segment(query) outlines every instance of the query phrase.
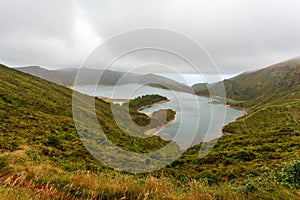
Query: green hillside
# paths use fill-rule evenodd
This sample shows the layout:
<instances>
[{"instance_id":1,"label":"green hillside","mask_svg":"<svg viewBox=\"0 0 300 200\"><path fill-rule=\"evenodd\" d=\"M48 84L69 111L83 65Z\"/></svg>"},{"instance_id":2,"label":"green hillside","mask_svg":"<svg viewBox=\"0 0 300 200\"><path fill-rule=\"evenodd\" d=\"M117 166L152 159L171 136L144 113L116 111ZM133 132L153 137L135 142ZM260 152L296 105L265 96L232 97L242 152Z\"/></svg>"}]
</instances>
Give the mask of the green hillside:
<instances>
[{"instance_id":1,"label":"green hillside","mask_svg":"<svg viewBox=\"0 0 300 200\"><path fill-rule=\"evenodd\" d=\"M0 113L1 124L0 129L0 144L1 152L8 151L12 152L29 146L49 157L50 160L58 161L63 167L75 169L91 169L104 168L87 151L83 146L77 135L72 116L72 90L16 71L0 65L1 74L0 77L0 104L1 108ZM155 136L146 139L138 137L128 136L128 131L135 135L143 135L143 130L131 125L127 121L129 120L125 110L121 106L113 105L118 112L118 116L125 125L119 124L119 125L127 128L126 134L118 127L114 120L111 110L111 104L105 102L98 99L96 101L96 111L98 116L98 120L102 126L103 131L108 135L106 136L117 145L127 150L137 152L150 152L164 146L169 143ZM149 121L149 117L141 113L134 113L133 111L132 116L134 120L142 120ZM155 120L159 121L157 115Z\"/></svg>"},{"instance_id":2,"label":"green hillside","mask_svg":"<svg viewBox=\"0 0 300 200\"><path fill-rule=\"evenodd\" d=\"M278 129L287 130L294 130L299 133L300 121L299 122L300 93L300 58L297 58L284 62L250 73L245 73L231 79L224 81L226 93L228 100L228 104L234 106L247 108L247 115L232 123L224 127L224 131L230 133L252 133L254 134L266 130L271 130L273 131ZM208 90L203 87L203 83L198 85L194 85L193 87L198 95L208 95ZM215 83L206 87L213 88L222 83Z\"/></svg>"},{"instance_id":3,"label":"green hillside","mask_svg":"<svg viewBox=\"0 0 300 200\"><path fill-rule=\"evenodd\" d=\"M180 158L168 167L155 172L143 174L132 174L122 173L111 169L98 162L84 147L77 135L72 116L72 91L64 87L0 65L0 197L7 199L296 199L300 197L300 182L299 178L300 168L299 156L300 148L299 113L299 81L289 89L283 90L276 99L274 95L267 101L256 106L249 107L247 115L228 125L223 130L229 133L221 137L209 155L201 159L199 157L200 144L190 149ZM106 135L118 146L132 152L150 152L158 149L170 143L155 136L147 138L133 137L119 129L112 117L111 104L98 99L95 104L99 123L103 126ZM128 119L125 110L120 106L115 105L118 115L131 133L135 135L142 134L141 130L126 123ZM136 113L131 116L134 120L148 117L140 113ZM174 151L178 150L174 143Z\"/></svg>"},{"instance_id":4,"label":"green hillside","mask_svg":"<svg viewBox=\"0 0 300 200\"><path fill-rule=\"evenodd\" d=\"M300 59L294 59L255 72L242 74L229 80L225 80L224 83L229 105L247 108L247 113L246 115L227 125L223 129L225 135L220 138L210 154L201 160L196 159L196 153L200 151L201 145L198 145L188 150L183 157L179 159L174 163L170 173L174 173L174 169L185 171L189 169L189 176L194 177L201 178L205 177L209 182L219 182L223 180L240 180L241 184L248 181L254 186L261 182L265 182L270 175L270 169L275 169L280 170L280 166L285 163L300 159ZM199 84L192 86L198 95L209 95L207 87L218 87L219 82L214 84ZM300 168L296 168L294 176L300 177Z\"/></svg>"},{"instance_id":5,"label":"green hillside","mask_svg":"<svg viewBox=\"0 0 300 200\"><path fill-rule=\"evenodd\" d=\"M271 66L254 72L244 73L240 75L219 83L207 84L206 88L204 83L194 85L193 88L198 95L209 95L209 90L208 92L207 87L211 89L217 88L219 84L224 84L226 92L226 95L230 103L243 107L257 106L272 101L277 101L287 99L292 99L299 98L298 93L299 95L300 73L300 58L296 58L288 61L277 64Z\"/></svg>"},{"instance_id":6,"label":"green hillside","mask_svg":"<svg viewBox=\"0 0 300 200\"><path fill-rule=\"evenodd\" d=\"M298 58L290 61L284 62L255 72L242 74L229 80L225 80L224 83L229 105L247 108L247 113L246 115L227 125L223 128L224 136L219 139L217 144L209 155L203 159L196 161L192 156L200 149L200 145L194 147L187 152L185 157L178 161L182 170L194 168L195 171L190 174L197 174L201 176L207 176L210 181L217 182L223 178L230 179L246 179L250 174L254 177L260 177L263 173L263 167L266 166L273 169L277 168L283 163L300 158L300 63ZM193 85L193 87L198 95L208 95L207 87L217 87L218 83L207 85L206 89L203 84ZM212 168L209 170L205 169L208 165ZM298 176L300 172L300 169L298 169ZM200 171L200 173L195 172Z\"/></svg>"}]
</instances>

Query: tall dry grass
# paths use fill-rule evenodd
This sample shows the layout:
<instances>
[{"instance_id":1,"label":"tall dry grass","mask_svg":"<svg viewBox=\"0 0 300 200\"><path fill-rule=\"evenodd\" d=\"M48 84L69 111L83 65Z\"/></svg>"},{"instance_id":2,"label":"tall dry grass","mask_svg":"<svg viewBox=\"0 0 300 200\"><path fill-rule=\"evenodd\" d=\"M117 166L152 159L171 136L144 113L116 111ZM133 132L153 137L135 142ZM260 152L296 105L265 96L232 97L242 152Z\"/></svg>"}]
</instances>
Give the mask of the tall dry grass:
<instances>
[{"instance_id":1,"label":"tall dry grass","mask_svg":"<svg viewBox=\"0 0 300 200\"><path fill-rule=\"evenodd\" d=\"M157 199L164 199L175 200L180 199L195 200L199 200L203 199L208 200L230 199L234 200L247 199L299 199L299 192L290 190L280 187L272 191L267 191L263 188L258 188L258 191L246 192L242 192L236 183L222 183L217 186L210 186L204 181L194 180L184 183L175 180L168 177L162 177L158 178L150 175L144 177L112 171L104 173L100 172L96 173L88 171L67 172L55 166L54 164L45 162L37 163L33 161L19 162L15 159L11 158L7 172L0 174L0 199L64 199L68 200L75 199L136 199L140 200Z\"/></svg>"}]
</instances>

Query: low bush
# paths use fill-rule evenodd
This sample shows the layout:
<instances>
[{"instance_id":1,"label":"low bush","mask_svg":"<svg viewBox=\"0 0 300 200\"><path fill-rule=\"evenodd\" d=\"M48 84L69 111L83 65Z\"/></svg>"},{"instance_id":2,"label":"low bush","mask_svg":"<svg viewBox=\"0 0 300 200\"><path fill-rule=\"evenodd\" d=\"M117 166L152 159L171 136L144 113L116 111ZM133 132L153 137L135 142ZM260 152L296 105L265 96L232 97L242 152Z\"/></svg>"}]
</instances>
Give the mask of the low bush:
<instances>
[{"instance_id":1,"label":"low bush","mask_svg":"<svg viewBox=\"0 0 300 200\"><path fill-rule=\"evenodd\" d=\"M300 160L294 160L284 165L278 175L279 177L279 179L282 185L289 188L300 188Z\"/></svg>"}]
</instances>

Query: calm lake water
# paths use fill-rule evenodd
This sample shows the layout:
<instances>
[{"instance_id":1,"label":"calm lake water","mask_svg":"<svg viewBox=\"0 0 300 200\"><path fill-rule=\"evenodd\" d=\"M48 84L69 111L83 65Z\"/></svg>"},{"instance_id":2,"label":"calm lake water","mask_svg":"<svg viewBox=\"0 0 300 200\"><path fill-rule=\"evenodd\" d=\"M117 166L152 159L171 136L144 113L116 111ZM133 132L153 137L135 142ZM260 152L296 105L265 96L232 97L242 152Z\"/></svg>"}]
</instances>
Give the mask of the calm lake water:
<instances>
[{"instance_id":1,"label":"calm lake water","mask_svg":"<svg viewBox=\"0 0 300 200\"><path fill-rule=\"evenodd\" d=\"M231 108L222 104L209 104L211 100L217 101L217 99L199 96L187 93L173 91L161 89L139 84L125 84L127 85L107 86L76 86L75 89L79 92L93 96L98 96L107 97L115 99L132 99L139 96L149 94L158 94L167 97L170 101L145 108L141 111L147 114L149 114L160 109L170 108L176 111L176 119L168 126L159 131L156 135L158 135L164 139L175 141L182 149L186 149L192 145L200 143L202 141L208 141L220 137L222 134L222 127L230 122L234 121L239 117L244 115L244 110L240 110Z\"/></svg>"}]
</instances>

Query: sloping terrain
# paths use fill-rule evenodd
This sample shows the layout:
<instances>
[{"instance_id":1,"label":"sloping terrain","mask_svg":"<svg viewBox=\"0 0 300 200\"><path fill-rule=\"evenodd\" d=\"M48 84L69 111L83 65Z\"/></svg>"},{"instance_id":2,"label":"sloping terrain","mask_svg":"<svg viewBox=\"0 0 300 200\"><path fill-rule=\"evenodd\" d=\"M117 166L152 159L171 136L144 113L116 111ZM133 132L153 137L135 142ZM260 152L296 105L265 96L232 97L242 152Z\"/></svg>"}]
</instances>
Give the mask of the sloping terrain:
<instances>
[{"instance_id":1,"label":"sloping terrain","mask_svg":"<svg viewBox=\"0 0 300 200\"><path fill-rule=\"evenodd\" d=\"M300 63L298 58L250 73L242 74L229 80L224 81L229 104L233 106L242 107L247 109L246 115L227 125L223 128L224 136L220 138L211 153L202 160L196 160L194 155L200 149L201 145L197 145L187 152L185 157L178 161L177 167L183 170L187 168L195 170L190 175L198 174L201 177L206 177L213 182L222 180L222 177L227 180L234 179L246 179L250 173L252 177L261 176L264 170L263 167L277 168L281 164L296 159L300 159ZM193 85L198 95L209 95L208 91L204 84ZM206 85L213 88L220 83ZM207 170L208 165L210 169Z\"/></svg>"},{"instance_id":2,"label":"sloping terrain","mask_svg":"<svg viewBox=\"0 0 300 200\"><path fill-rule=\"evenodd\" d=\"M14 151L18 150L24 146L28 146L36 147L47 155L52 155L49 157L64 157L65 162L75 160L77 164L82 161L86 166L86 162L90 162L97 165L97 163L83 146L79 139L74 125L72 111L72 90L17 71L13 70L1 65L0 82L0 117L1 121L0 130L0 145L1 151ZM126 114L126 110L120 106L107 103L99 99L96 99L96 112L98 116L98 120L107 136L110 139L116 144L123 147L128 150L138 152L149 152L164 146L169 142L161 140L157 135L146 139L136 137L132 137L122 131L116 124L110 106L114 106L120 120L121 126L126 126L128 131L136 135L143 134L140 129L127 123L128 119ZM147 119L146 115L138 113L132 117ZM76 95L88 98L93 98L79 94Z\"/></svg>"},{"instance_id":3,"label":"sloping terrain","mask_svg":"<svg viewBox=\"0 0 300 200\"><path fill-rule=\"evenodd\" d=\"M234 105L235 101L237 106L245 107L249 107L254 105L263 104L272 101L278 101L279 99L300 98L295 94L299 94L300 74L300 58L296 58L291 60L277 64L271 66L254 72L244 73L240 75L230 79L224 81L219 83L207 84L207 85L202 83L193 85L193 88L198 95L209 95L209 90L208 92L207 87L212 89L220 84L224 84L228 101Z\"/></svg>"},{"instance_id":4,"label":"sloping terrain","mask_svg":"<svg viewBox=\"0 0 300 200\"><path fill-rule=\"evenodd\" d=\"M261 94L266 100L248 107L248 114L234 122L224 127L225 135L219 139L211 152L205 158L199 159L200 144L186 151L184 155L171 165L159 171L146 174L128 174L115 171L98 162L84 147L76 132L72 116L72 91L62 86L13 70L1 65L0 72L0 196L7 199L179 199L299 199L299 159L300 155L299 104L299 81L295 78L295 83L288 89L281 89L276 96L270 92ZM140 152L149 152L160 148L170 143L154 136L146 139L137 137L132 137L120 130L114 122L111 110L111 104L97 99L96 108L98 119L110 140L119 146L129 151ZM116 106L119 116L124 119L125 127L127 118L121 106ZM139 130L134 127L127 128L135 134L139 134ZM296 66L296 74L291 77L298 77Z\"/></svg>"}]
</instances>

